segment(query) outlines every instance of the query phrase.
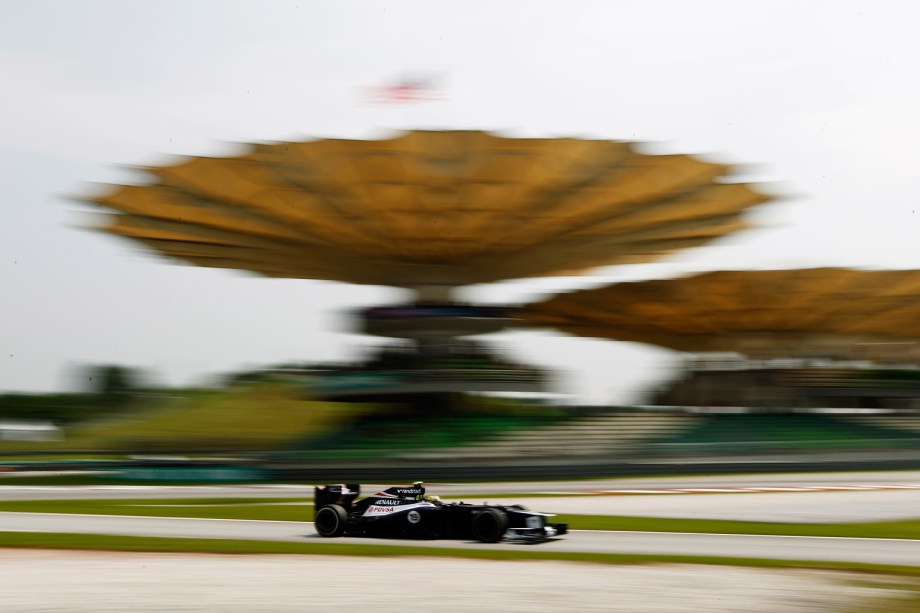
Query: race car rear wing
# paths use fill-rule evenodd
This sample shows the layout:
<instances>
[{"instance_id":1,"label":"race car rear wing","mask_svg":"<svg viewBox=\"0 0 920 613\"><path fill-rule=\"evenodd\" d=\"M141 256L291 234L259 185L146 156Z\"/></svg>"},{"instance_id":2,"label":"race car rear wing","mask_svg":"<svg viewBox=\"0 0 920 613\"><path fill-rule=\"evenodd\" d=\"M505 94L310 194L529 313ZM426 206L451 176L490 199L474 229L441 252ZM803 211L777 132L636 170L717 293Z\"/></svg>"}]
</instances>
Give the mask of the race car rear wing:
<instances>
[{"instance_id":1,"label":"race car rear wing","mask_svg":"<svg viewBox=\"0 0 920 613\"><path fill-rule=\"evenodd\" d=\"M323 507L332 504L337 504L349 511L353 502L360 493L360 484L331 484L333 485L317 486L314 489L314 509L318 510Z\"/></svg>"}]
</instances>

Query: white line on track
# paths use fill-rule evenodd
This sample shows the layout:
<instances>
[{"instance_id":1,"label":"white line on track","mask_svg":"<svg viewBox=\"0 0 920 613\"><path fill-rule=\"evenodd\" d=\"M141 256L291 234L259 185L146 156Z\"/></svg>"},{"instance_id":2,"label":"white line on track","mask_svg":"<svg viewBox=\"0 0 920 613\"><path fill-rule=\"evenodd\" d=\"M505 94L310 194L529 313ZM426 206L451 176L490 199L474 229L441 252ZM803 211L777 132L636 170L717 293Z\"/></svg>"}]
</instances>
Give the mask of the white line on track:
<instances>
[{"instance_id":1,"label":"white line on track","mask_svg":"<svg viewBox=\"0 0 920 613\"><path fill-rule=\"evenodd\" d=\"M652 489L619 489L597 490L555 491L538 492L542 494L581 496L590 495L663 495L726 493L786 493L809 492L862 491L909 490L920 490L920 484L886 484L884 485L840 485L818 486L771 486L749 487L715 488L674 488Z\"/></svg>"},{"instance_id":2,"label":"white line on track","mask_svg":"<svg viewBox=\"0 0 920 613\"><path fill-rule=\"evenodd\" d=\"M686 532L635 531L615 530L589 530L575 529L570 532L634 534L665 535L683 535L687 536L698 535L702 535L716 537L741 537L764 538L809 539L816 539L844 541L884 541L920 543L920 539L902 539L882 537L859 537L804 535L762 534L732 533Z\"/></svg>"}]
</instances>

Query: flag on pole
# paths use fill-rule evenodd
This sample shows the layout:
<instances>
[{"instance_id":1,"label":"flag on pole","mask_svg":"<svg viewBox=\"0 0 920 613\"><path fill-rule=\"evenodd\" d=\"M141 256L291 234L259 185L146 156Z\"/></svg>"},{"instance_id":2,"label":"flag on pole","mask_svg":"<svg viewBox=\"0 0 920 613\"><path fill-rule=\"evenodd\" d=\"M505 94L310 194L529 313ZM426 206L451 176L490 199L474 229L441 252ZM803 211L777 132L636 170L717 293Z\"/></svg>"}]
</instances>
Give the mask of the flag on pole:
<instances>
[{"instance_id":1,"label":"flag on pole","mask_svg":"<svg viewBox=\"0 0 920 613\"><path fill-rule=\"evenodd\" d=\"M437 88L432 77L404 77L386 85L370 88L370 100L375 103L390 104L397 104L429 101L436 99Z\"/></svg>"}]
</instances>

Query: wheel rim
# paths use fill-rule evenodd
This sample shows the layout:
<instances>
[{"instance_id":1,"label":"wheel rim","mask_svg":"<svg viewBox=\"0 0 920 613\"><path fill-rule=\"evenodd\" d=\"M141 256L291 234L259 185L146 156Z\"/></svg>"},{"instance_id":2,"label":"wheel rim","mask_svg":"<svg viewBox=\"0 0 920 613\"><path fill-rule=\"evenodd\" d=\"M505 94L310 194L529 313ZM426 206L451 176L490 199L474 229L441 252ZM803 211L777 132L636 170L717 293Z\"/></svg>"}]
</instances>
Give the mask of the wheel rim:
<instances>
[{"instance_id":1,"label":"wheel rim","mask_svg":"<svg viewBox=\"0 0 920 613\"><path fill-rule=\"evenodd\" d=\"M320 510L316 518L317 530L322 534L329 534L334 532L338 527L339 519L337 514L329 508L325 508Z\"/></svg>"},{"instance_id":2,"label":"wheel rim","mask_svg":"<svg viewBox=\"0 0 920 613\"><path fill-rule=\"evenodd\" d=\"M501 530L501 521L499 517L490 512L483 512L478 516L474 525L474 532L476 537L480 540L487 542L493 542L498 540L502 537Z\"/></svg>"},{"instance_id":3,"label":"wheel rim","mask_svg":"<svg viewBox=\"0 0 920 613\"><path fill-rule=\"evenodd\" d=\"M494 537L497 527L497 520L490 514L484 514L480 520L480 530L483 537L490 539Z\"/></svg>"}]
</instances>

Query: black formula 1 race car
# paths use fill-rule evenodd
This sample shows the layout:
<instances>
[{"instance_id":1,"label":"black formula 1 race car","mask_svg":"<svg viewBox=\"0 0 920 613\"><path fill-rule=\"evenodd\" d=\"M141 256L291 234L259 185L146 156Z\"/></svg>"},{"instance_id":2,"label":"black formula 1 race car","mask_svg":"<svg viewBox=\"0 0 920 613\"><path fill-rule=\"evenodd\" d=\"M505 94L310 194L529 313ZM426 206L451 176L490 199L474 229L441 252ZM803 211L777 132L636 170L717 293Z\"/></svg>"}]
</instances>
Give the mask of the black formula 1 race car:
<instances>
[{"instance_id":1,"label":"black formula 1 race car","mask_svg":"<svg viewBox=\"0 0 920 613\"><path fill-rule=\"evenodd\" d=\"M324 537L338 537L343 535L428 539L441 538L474 539L488 544L502 540L536 543L565 534L568 528L567 524L546 522L552 514L533 512L520 505L506 505L454 503L443 503L436 497L426 496L423 483L417 482L410 486L393 486L356 502L361 487L357 484L316 486L314 493L314 522L318 534Z\"/></svg>"}]
</instances>

